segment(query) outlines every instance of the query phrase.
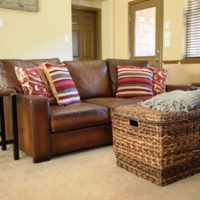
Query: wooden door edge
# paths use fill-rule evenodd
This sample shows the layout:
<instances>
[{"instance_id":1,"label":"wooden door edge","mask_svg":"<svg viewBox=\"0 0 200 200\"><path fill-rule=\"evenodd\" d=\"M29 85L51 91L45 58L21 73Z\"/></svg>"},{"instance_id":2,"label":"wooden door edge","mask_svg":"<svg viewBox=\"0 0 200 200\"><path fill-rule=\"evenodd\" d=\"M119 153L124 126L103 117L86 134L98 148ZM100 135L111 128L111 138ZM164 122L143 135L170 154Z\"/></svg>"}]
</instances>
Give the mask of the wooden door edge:
<instances>
[{"instance_id":1,"label":"wooden door edge","mask_svg":"<svg viewBox=\"0 0 200 200\"><path fill-rule=\"evenodd\" d=\"M102 59L102 36L101 32L102 34L101 20L102 10L100 8L96 8L90 7L79 5L72 4L72 9L76 10L87 11L91 11L95 12L96 16L96 55L96 59Z\"/></svg>"}]
</instances>

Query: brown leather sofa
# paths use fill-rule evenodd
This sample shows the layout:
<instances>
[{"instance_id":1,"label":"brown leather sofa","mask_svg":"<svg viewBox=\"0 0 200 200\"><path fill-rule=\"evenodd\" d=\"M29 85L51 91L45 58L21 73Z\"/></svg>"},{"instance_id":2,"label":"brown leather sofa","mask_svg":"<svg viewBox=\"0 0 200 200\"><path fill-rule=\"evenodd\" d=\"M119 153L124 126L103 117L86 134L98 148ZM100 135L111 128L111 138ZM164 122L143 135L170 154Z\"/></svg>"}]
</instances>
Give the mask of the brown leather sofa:
<instances>
[{"instance_id":1,"label":"brown leather sofa","mask_svg":"<svg viewBox=\"0 0 200 200\"><path fill-rule=\"evenodd\" d=\"M17 99L18 118L19 134L19 141L20 149L32 157L34 162L39 162L49 160L52 156L73 151L112 143L111 111L113 107L138 102L147 98L130 98L126 99L120 98L116 98L115 94L117 86L117 70L116 66L121 65L128 65L147 66L148 62L141 61L114 59L89 61L69 61L64 62L68 67L71 74L76 85L81 98L81 103L72 104L67 106L59 106L53 103L50 103L45 97L35 96L30 96L22 94L22 89L15 75L13 66L30 67L38 65L44 62L56 63L60 63L59 59L55 58L56 59L50 59L18 60L0 60L0 86L14 89L18 92ZM7 125L7 131L10 127L10 117L9 98L5 104L5 109L7 109L7 115L6 119Z\"/></svg>"}]
</instances>

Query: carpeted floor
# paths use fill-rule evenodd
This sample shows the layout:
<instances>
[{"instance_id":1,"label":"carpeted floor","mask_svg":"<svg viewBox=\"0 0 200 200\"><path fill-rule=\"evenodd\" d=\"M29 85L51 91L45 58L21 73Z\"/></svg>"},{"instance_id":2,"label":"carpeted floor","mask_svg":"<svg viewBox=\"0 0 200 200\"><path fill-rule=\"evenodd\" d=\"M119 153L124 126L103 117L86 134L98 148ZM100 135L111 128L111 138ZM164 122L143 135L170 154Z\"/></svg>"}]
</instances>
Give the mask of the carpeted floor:
<instances>
[{"instance_id":1,"label":"carpeted floor","mask_svg":"<svg viewBox=\"0 0 200 200\"><path fill-rule=\"evenodd\" d=\"M38 164L33 164L31 158L21 153L21 158L18 162L13 160L11 147L7 152L0 151L0 199L3 200L81 200L200 200L200 174L182 180L164 187L159 187L128 172L127 171L116 166L114 153L111 146L73 153L54 158L50 161Z\"/></svg>"}]
</instances>

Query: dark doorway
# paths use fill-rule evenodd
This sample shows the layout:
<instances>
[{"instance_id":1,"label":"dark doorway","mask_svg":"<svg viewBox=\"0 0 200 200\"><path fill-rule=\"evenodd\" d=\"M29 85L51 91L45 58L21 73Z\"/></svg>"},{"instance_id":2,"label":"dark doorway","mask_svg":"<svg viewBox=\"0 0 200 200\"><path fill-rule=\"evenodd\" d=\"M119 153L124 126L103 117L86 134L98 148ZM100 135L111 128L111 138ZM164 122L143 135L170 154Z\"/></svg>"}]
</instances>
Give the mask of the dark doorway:
<instances>
[{"instance_id":1,"label":"dark doorway","mask_svg":"<svg viewBox=\"0 0 200 200\"><path fill-rule=\"evenodd\" d=\"M73 6L72 9L72 34L73 56L73 60L92 60L101 58L101 40L100 34L101 36L100 27L100 10L98 9L92 9L80 6Z\"/></svg>"}]
</instances>

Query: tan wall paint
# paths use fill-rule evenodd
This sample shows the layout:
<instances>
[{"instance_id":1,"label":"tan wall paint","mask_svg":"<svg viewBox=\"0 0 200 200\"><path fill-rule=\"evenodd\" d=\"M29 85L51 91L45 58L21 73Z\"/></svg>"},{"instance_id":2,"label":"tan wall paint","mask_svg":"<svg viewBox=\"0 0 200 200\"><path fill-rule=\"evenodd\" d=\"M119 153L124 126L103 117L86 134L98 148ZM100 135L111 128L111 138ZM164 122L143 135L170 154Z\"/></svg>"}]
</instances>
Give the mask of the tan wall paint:
<instances>
[{"instance_id":1,"label":"tan wall paint","mask_svg":"<svg viewBox=\"0 0 200 200\"><path fill-rule=\"evenodd\" d=\"M72 51L71 40L67 44L64 39L66 33L71 39L71 0L59 0L59 3L57 3L53 0L39 0L39 12L29 12L14 10L0 8L0 18L2 18L4 22L4 27L0 29L0 54L1 58L39 58L54 57L58 57L62 60L72 59Z\"/></svg>"},{"instance_id":2,"label":"tan wall paint","mask_svg":"<svg viewBox=\"0 0 200 200\"><path fill-rule=\"evenodd\" d=\"M181 44L182 26L183 4L183 0L176 0L176 7L174 4L174 0L164 0L164 22L169 20L170 25L170 29L167 31L171 31L172 38L171 39L171 47L169 48L164 48L163 51L163 59L166 60L175 60L180 59L181 53ZM134 1L132 0L114 0L114 7L113 11L114 19L114 46L113 44L114 50L114 57L128 58L129 57L128 36L128 2Z\"/></svg>"},{"instance_id":3,"label":"tan wall paint","mask_svg":"<svg viewBox=\"0 0 200 200\"><path fill-rule=\"evenodd\" d=\"M40 0L40 11L35 13L22 11L4 9L0 7L0 16L4 21L4 27L0 29L0 52L1 58L33 58L58 57L62 60L67 60L72 59L71 28L71 0L59 0L59 4L55 5L55 1L51 0ZM120 58L129 58L128 39L128 2L132 0L109 0L100 2L77 0L72 0L73 2L87 6L102 8L102 57L105 58L111 57ZM164 22L169 20L170 24L169 30L171 33L171 48L163 48L163 56L164 60L176 60L181 58L182 19L183 13L182 14L183 2L186 0L176 0L176 4L173 0L164 0ZM169 70L168 84L186 84L200 81L200 64L189 64L185 65L181 64L168 64L163 66ZM64 36L69 35L70 40L68 44L64 40Z\"/></svg>"},{"instance_id":4,"label":"tan wall paint","mask_svg":"<svg viewBox=\"0 0 200 200\"><path fill-rule=\"evenodd\" d=\"M171 22L170 23L170 29L167 31L171 31L172 35L171 42L171 47L169 48L164 48L163 51L163 59L166 60L173 60L180 59L181 53L181 44L182 24L183 4L183 0L176 0L176 7L174 4L174 0L164 0L164 22L167 21ZM129 57L128 36L128 2L134 1L132 0L114 0L114 12L113 10L114 20L114 57L128 58Z\"/></svg>"},{"instance_id":5,"label":"tan wall paint","mask_svg":"<svg viewBox=\"0 0 200 200\"><path fill-rule=\"evenodd\" d=\"M113 3L113 30L114 28L113 35L113 57L116 58L125 58L123 59L129 58L128 39L128 2L131 0L114 0Z\"/></svg>"},{"instance_id":6,"label":"tan wall paint","mask_svg":"<svg viewBox=\"0 0 200 200\"><path fill-rule=\"evenodd\" d=\"M171 64L165 65L163 66L168 69L168 73L169 73L167 81L168 84L184 84L199 83L200 81L200 64L182 64L178 63L180 64L176 64L170 65Z\"/></svg>"},{"instance_id":7,"label":"tan wall paint","mask_svg":"<svg viewBox=\"0 0 200 200\"><path fill-rule=\"evenodd\" d=\"M164 5L164 18L165 22L169 21L170 25L169 30L171 33L172 38L171 39L171 47L167 48L163 48L164 52L163 56L165 61L166 60L181 60L182 58L182 54L183 44L182 39L183 41L183 16L184 4L185 0L176 0L176 4L175 5L174 0L165 0ZM182 64L178 63L180 64L165 64L164 67L168 69L169 73L169 74L167 82L170 84L190 84L196 82L200 82L200 63L198 64Z\"/></svg>"},{"instance_id":8,"label":"tan wall paint","mask_svg":"<svg viewBox=\"0 0 200 200\"><path fill-rule=\"evenodd\" d=\"M81 5L91 7L98 8L102 8L102 58L104 59L109 57L113 57L112 52L112 38L113 34L112 21L112 4L113 0L103 1L102 2L98 1L74 0L59 0L59 4L56 4L56 10L55 7L55 1L51 0L39 0L39 12L34 13L0 8L0 19L3 19L4 23L4 27L0 29L0 52L1 58L19 58L24 59L33 58L37 58L58 57L62 60L72 60L72 48L71 35L72 37L71 28L71 4ZM65 41L65 35L69 35L69 41L67 44Z\"/></svg>"},{"instance_id":9,"label":"tan wall paint","mask_svg":"<svg viewBox=\"0 0 200 200\"><path fill-rule=\"evenodd\" d=\"M165 29L165 28L163 32L164 36L163 38L165 39L165 32L170 32L171 34L171 43L170 47L165 47L165 45L163 45L163 60L180 60L181 58L182 42L183 22L183 0L176 0L176 5L174 1L175 0L165 0L164 3L164 27L165 27L165 23L169 23L169 28Z\"/></svg>"},{"instance_id":10,"label":"tan wall paint","mask_svg":"<svg viewBox=\"0 0 200 200\"><path fill-rule=\"evenodd\" d=\"M164 0L164 24L167 20L170 26L168 31L172 32L171 33L171 48L163 48L163 59L168 61L171 60L181 60L182 45L182 41L183 37L182 38L183 18L183 9L185 0ZM113 54L115 58L129 58L128 37L128 3L132 0L114 0L114 6L113 4L114 9L113 14L114 23L113 50ZM167 82L170 84L190 84L193 82L200 82L200 64L183 64L167 64L163 66L169 70L169 74Z\"/></svg>"},{"instance_id":11,"label":"tan wall paint","mask_svg":"<svg viewBox=\"0 0 200 200\"><path fill-rule=\"evenodd\" d=\"M113 1L116 1L114 0L107 0L102 2L102 58L104 59L108 58L112 58L113 56Z\"/></svg>"}]
</instances>

